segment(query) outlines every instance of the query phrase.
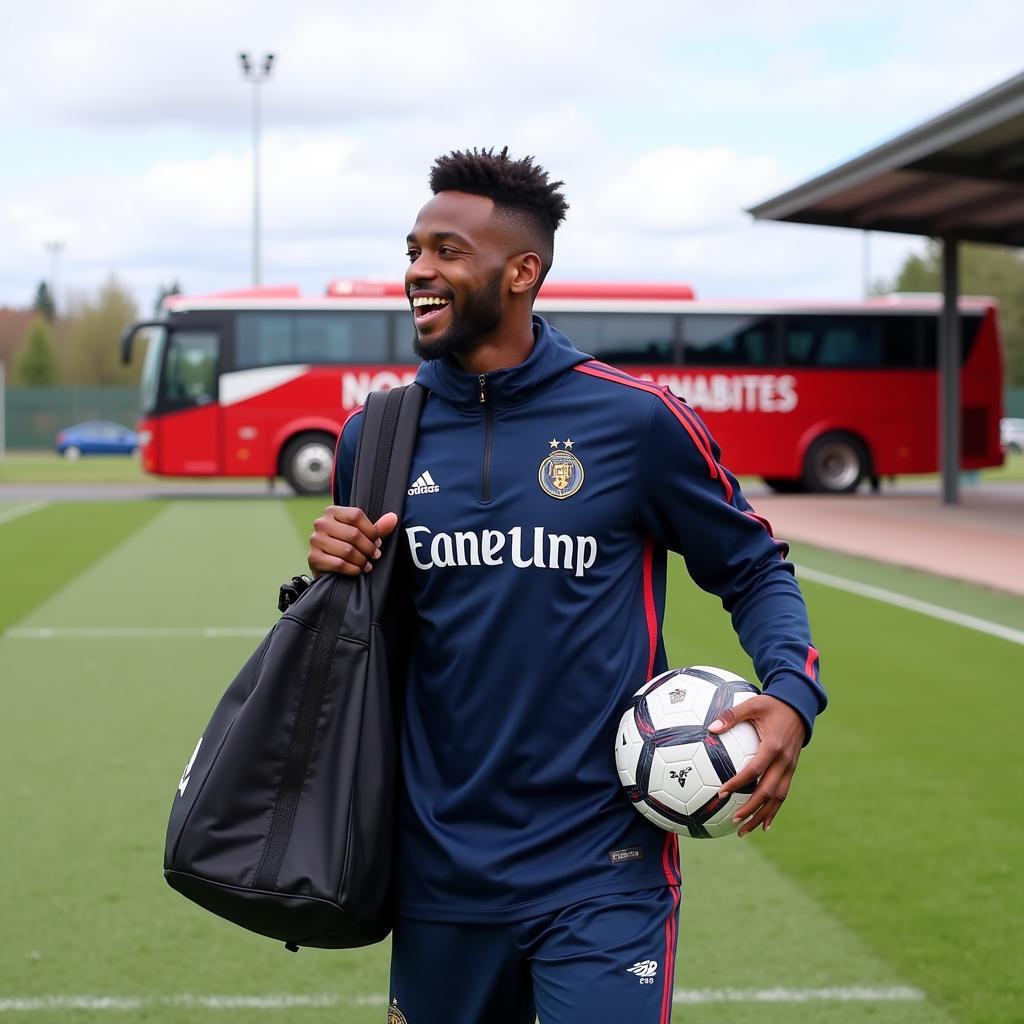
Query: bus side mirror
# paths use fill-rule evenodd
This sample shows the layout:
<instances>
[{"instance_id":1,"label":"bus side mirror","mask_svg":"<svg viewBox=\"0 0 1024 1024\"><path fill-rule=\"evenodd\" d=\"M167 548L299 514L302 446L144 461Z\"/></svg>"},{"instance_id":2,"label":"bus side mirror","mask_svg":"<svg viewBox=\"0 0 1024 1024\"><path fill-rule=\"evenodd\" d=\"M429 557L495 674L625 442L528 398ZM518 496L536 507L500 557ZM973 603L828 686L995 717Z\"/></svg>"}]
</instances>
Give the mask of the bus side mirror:
<instances>
[{"instance_id":1,"label":"bus side mirror","mask_svg":"<svg viewBox=\"0 0 1024 1024\"><path fill-rule=\"evenodd\" d=\"M121 365L128 365L131 361L135 335L141 330L150 327L168 327L167 320L150 320L135 323L129 326L122 335L121 342Z\"/></svg>"},{"instance_id":2,"label":"bus side mirror","mask_svg":"<svg viewBox=\"0 0 1024 1024\"><path fill-rule=\"evenodd\" d=\"M131 361L134 335L136 327L132 326L123 335L121 341L121 364L127 366Z\"/></svg>"}]
</instances>

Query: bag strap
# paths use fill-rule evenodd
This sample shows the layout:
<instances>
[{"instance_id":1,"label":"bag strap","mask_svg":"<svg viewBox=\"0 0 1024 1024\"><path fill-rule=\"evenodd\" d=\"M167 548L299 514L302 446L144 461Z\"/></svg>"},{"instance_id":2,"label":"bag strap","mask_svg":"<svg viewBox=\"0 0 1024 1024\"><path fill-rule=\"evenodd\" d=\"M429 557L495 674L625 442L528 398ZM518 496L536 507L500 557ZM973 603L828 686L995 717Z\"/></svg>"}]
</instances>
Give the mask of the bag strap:
<instances>
[{"instance_id":1,"label":"bag strap","mask_svg":"<svg viewBox=\"0 0 1024 1024\"><path fill-rule=\"evenodd\" d=\"M386 512L396 512L401 519L418 428L419 419L426 392L422 386L413 383L408 385L370 394L364 406L363 420L354 466L351 499L352 505L363 509L372 523ZM371 596L374 607L381 607L392 576L397 544L391 542L397 534L397 530L382 543L381 554L369 576Z\"/></svg>"}]
</instances>

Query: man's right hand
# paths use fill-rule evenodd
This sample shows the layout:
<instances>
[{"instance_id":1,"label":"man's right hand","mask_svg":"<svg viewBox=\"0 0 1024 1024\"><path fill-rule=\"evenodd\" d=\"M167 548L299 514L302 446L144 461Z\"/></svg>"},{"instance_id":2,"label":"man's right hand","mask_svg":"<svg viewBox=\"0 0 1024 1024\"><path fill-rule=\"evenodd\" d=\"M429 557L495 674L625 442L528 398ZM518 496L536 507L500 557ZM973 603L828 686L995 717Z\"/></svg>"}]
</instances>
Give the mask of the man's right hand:
<instances>
[{"instance_id":1,"label":"man's right hand","mask_svg":"<svg viewBox=\"0 0 1024 1024\"><path fill-rule=\"evenodd\" d=\"M372 570L374 560L380 557L381 540L395 529L399 517L394 513L385 513L376 523L372 523L361 509L333 505L325 508L324 513L315 521L307 559L309 567L315 577L331 572L354 576Z\"/></svg>"}]
</instances>

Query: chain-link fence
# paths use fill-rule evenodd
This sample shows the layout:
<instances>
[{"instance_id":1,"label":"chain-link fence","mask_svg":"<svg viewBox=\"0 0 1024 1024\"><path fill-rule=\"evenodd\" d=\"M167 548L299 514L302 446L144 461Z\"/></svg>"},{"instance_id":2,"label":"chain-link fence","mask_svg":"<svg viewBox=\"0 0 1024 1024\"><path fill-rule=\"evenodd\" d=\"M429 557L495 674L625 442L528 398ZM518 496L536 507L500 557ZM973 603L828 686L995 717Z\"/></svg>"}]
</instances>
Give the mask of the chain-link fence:
<instances>
[{"instance_id":1,"label":"chain-link fence","mask_svg":"<svg viewBox=\"0 0 1024 1024\"><path fill-rule=\"evenodd\" d=\"M139 395L136 388L74 388L52 387L43 388L7 387L5 396L6 416L5 440L7 450L49 449L54 446L56 433L60 430L81 422L93 420L107 420L134 427L138 416Z\"/></svg>"}]
</instances>

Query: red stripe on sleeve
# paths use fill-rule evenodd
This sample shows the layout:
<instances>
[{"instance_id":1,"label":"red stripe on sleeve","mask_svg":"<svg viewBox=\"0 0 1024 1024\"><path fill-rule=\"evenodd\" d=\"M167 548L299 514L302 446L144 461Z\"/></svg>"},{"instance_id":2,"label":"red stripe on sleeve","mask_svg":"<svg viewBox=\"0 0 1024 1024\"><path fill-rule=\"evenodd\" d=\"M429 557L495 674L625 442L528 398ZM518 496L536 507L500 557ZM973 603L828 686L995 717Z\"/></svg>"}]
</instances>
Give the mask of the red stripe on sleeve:
<instances>
[{"instance_id":1,"label":"red stripe on sleeve","mask_svg":"<svg viewBox=\"0 0 1024 1024\"><path fill-rule=\"evenodd\" d=\"M816 665L819 659L819 652L813 646L809 646L805 667L805 673L813 679L818 679L815 671Z\"/></svg>"},{"instance_id":2,"label":"red stripe on sleeve","mask_svg":"<svg viewBox=\"0 0 1024 1024\"><path fill-rule=\"evenodd\" d=\"M685 429L707 464L711 478L719 481L724 489L726 503L732 503L733 489L724 470L714 458L710 445L695 415L685 404L665 389L651 383L612 372L613 368L604 369L592 363L577 364L573 369L584 374L635 388L658 397Z\"/></svg>"}]
</instances>

